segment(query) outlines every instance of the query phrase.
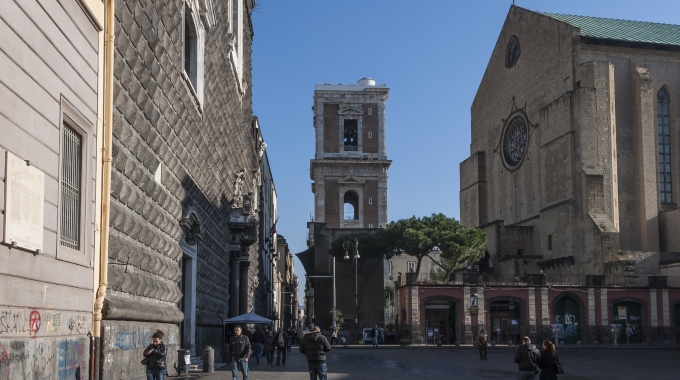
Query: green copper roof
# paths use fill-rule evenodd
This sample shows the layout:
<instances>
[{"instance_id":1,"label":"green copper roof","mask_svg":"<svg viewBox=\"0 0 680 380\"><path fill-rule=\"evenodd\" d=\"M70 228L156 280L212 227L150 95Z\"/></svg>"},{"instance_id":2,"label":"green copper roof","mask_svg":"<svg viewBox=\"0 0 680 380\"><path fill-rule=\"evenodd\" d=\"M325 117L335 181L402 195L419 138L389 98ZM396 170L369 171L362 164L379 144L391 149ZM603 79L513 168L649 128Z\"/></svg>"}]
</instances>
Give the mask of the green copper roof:
<instances>
[{"instance_id":1,"label":"green copper roof","mask_svg":"<svg viewBox=\"0 0 680 380\"><path fill-rule=\"evenodd\" d=\"M668 45L680 45L680 25L613 19L583 16L569 15L550 13L541 13L544 15L580 28L580 32L581 36L602 39Z\"/></svg>"}]
</instances>

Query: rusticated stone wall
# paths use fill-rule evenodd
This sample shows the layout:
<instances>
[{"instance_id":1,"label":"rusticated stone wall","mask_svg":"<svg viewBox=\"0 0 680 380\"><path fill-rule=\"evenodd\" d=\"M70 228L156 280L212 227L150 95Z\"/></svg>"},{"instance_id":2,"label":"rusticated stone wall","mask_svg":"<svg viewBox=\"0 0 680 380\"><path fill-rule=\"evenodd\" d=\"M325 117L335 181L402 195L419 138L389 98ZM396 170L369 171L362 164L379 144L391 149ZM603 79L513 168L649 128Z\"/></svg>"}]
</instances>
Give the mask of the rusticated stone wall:
<instances>
[{"instance_id":1,"label":"rusticated stone wall","mask_svg":"<svg viewBox=\"0 0 680 380\"><path fill-rule=\"evenodd\" d=\"M251 185L258 164L251 101L251 30L248 1L244 0L243 41L243 81L240 85L232 65L229 26L231 16L226 2L213 1L216 24L206 31L204 59L204 101L201 105L184 72L182 30L182 11L184 4L182 0L134 1L116 1L116 38L114 95L113 154L110 261L124 265L109 265L109 289L105 303L106 327L117 321L140 321L151 330L168 323L181 323L185 317L177 306L183 296L179 286L182 275L180 264L183 254L179 241L185 233L179 223L190 207L202 224L202 239L197 242L196 319L196 351L201 352L206 343L202 337L210 337L217 356L223 339L215 339L222 331L222 323L228 312L229 288L229 243L231 235L227 224L236 171L246 168L245 184ZM105 367L109 357L117 357L125 348L108 343L102 345ZM257 264L257 247L251 246L250 260ZM128 376L143 376L143 366L138 370ZM129 366L129 362L124 361L113 365ZM181 345L178 332L176 346Z\"/></svg>"}]
</instances>

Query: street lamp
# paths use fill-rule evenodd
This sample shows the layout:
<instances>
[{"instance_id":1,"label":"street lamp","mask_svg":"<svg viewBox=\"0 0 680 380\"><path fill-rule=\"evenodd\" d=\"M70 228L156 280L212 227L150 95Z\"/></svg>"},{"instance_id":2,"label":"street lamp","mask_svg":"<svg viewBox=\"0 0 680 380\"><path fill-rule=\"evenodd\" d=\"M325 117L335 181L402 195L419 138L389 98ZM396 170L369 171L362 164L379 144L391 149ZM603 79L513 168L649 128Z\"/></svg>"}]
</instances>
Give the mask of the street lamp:
<instances>
[{"instance_id":1,"label":"street lamp","mask_svg":"<svg viewBox=\"0 0 680 380\"><path fill-rule=\"evenodd\" d=\"M353 244L351 241L345 241L343 245L345 251L344 260L349 260L350 259L348 250L353 249L354 253L353 257L355 269L355 323L357 331L357 337L359 333L358 320L359 305L358 307L358 260L360 257L358 247L358 240L355 236Z\"/></svg>"}]
</instances>

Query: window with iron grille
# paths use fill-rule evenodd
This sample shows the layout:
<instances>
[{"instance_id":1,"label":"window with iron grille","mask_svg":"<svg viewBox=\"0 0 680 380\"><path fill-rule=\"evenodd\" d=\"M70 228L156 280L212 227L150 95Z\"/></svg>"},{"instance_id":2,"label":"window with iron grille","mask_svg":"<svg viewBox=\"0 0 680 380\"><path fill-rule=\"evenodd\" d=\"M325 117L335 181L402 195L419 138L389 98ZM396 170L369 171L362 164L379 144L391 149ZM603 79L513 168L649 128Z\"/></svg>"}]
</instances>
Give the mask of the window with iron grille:
<instances>
[{"instance_id":1,"label":"window with iron grille","mask_svg":"<svg viewBox=\"0 0 680 380\"><path fill-rule=\"evenodd\" d=\"M81 240L81 219L82 175L82 135L65 122L62 132L62 142L61 163L62 167L61 182L60 239L60 245L76 250L80 250Z\"/></svg>"},{"instance_id":2,"label":"window with iron grille","mask_svg":"<svg viewBox=\"0 0 680 380\"><path fill-rule=\"evenodd\" d=\"M669 103L670 98L668 93L665 89L661 89L658 93L657 99L658 127L659 183L660 199L660 203L672 203L672 180L671 157L671 147Z\"/></svg>"}]
</instances>

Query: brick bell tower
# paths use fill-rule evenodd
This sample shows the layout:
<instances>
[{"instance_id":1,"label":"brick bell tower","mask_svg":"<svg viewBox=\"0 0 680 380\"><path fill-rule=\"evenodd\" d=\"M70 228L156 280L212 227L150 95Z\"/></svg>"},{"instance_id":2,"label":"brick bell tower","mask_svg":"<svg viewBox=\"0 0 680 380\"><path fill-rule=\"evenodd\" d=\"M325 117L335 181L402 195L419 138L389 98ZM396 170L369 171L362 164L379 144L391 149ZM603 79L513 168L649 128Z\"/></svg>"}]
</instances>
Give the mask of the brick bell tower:
<instances>
[{"instance_id":1,"label":"brick bell tower","mask_svg":"<svg viewBox=\"0 0 680 380\"><path fill-rule=\"evenodd\" d=\"M387 224L387 172L391 162L386 155L385 130L385 104L390 90L383 85L376 85L372 78L363 78L354 85L316 85L314 96L314 126L316 130L316 145L315 158L310 161L310 174L315 201L315 223L326 223L326 228L355 229L379 228Z\"/></svg>"}]
</instances>

